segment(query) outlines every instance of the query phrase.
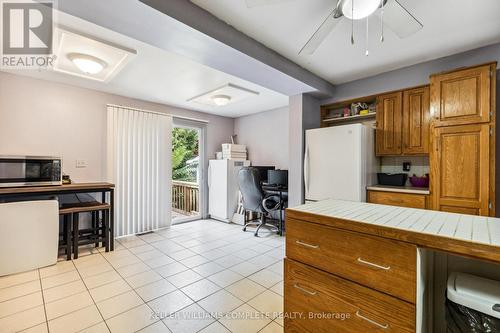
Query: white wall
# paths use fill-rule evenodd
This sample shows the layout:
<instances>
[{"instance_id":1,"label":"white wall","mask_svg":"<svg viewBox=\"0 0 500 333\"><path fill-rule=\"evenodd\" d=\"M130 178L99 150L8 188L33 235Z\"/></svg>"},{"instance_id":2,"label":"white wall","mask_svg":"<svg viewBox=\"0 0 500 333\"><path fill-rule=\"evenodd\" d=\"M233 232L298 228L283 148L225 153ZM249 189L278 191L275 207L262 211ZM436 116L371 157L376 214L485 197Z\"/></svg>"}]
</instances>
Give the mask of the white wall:
<instances>
[{"instance_id":1,"label":"white wall","mask_svg":"<svg viewBox=\"0 0 500 333\"><path fill-rule=\"evenodd\" d=\"M263 112L235 119L235 134L237 134L237 143L247 145L249 155L249 159L253 165L272 166L276 166L276 168L288 170L289 166L289 109L287 107Z\"/></svg>"},{"instance_id":2,"label":"white wall","mask_svg":"<svg viewBox=\"0 0 500 333\"><path fill-rule=\"evenodd\" d=\"M0 155L46 155L63 157L63 169L75 182L106 181L106 104L115 104L210 121L207 127L207 158L212 158L222 143L229 142L234 129L234 122L232 118L222 117L124 97L87 89L0 72ZM77 170L75 163L77 159L86 160L89 167Z\"/></svg>"}]
</instances>

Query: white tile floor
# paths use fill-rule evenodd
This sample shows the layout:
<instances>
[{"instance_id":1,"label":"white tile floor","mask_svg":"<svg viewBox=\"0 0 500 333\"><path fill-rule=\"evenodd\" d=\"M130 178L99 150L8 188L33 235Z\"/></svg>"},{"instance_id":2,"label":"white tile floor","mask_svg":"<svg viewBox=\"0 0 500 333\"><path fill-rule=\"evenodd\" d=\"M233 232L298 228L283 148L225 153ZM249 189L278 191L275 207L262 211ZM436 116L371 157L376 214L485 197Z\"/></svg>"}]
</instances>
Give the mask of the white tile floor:
<instances>
[{"instance_id":1,"label":"white tile floor","mask_svg":"<svg viewBox=\"0 0 500 333\"><path fill-rule=\"evenodd\" d=\"M117 240L114 252L106 253L101 249L90 248L80 250L80 259L73 261L60 261L57 265L16 275L0 278L0 332L120 332L171 332L175 333L202 332L236 332L283 332L283 322L280 314L283 310L283 274L284 238L263 231L260 238L255 238L251 232L244 233L239 226L206 220L177 225L169 229L138 237L130 237Z\"/></svg>"}]
</instances>

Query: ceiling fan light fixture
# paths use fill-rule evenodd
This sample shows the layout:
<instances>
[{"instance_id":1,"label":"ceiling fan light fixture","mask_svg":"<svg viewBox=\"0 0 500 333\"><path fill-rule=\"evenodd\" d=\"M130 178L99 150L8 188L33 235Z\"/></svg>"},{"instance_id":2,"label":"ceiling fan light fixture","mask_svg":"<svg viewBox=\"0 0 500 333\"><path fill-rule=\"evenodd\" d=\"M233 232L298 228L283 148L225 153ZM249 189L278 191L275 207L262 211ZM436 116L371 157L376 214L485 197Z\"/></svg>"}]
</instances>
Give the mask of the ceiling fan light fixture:
<instances>
[{"instance_id":1,"label":"ceiling fan light fixture","mask_svg":"<svg viewBox=\"0 0 500 333\"><path fill-rule=\"evenodd\" d=\"M360 20L365 18L371 15L379 8L381 4L381 0L341 0L340 8L344 16L352 20Z\"/></svg>"},{"instance_id":2,"label":"ceiling fan light fixture","mask_svg":"<svg viewBox=\"0 0 500 333\"><path fill-rule=\"evenodd\" d=\"M211 97L212 101L218 106L224 106L230 103L231 99L231 97L227 95L216 95Z\"/></svg>"},{"instance_id":3,"label":"ceiling fan light fixture","mask_svg":"<svg viewBox=\"0 0 500 333\"><path fill-rule=\"evenodd\" d=\"M94 75L100 73L107 65L107 63L100 59L96 57L90 55L79 53L71 53L67 56L82 73Z\"/></svg>"}]
</instances>

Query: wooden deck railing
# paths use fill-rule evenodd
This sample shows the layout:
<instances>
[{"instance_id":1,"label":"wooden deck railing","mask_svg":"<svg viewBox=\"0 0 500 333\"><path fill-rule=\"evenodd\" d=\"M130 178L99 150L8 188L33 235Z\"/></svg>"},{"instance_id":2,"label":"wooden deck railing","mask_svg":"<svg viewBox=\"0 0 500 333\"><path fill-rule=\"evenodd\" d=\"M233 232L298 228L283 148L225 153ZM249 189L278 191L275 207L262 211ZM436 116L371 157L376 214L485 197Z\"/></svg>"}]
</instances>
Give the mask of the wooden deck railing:
<instances>
[{"instance_id":1,"label":"wooden deck railing","mask_svg":"<svg viewBox=\"0 0 500 333\"><path fill-rule=\"evenodd\" d=\"M196 183L172 180L172 209L176 212L185 215L197 215L199 212L199 185Z\"/></svg>"}]
</instances>

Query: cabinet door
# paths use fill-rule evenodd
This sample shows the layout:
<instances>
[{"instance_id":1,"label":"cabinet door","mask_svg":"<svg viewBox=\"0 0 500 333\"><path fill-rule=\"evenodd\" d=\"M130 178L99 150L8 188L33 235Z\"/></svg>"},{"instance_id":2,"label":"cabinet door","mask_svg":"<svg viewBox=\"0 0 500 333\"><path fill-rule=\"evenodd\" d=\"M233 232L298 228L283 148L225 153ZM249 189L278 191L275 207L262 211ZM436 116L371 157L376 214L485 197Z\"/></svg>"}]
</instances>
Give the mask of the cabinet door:
<instances>
[{"instance_id":1,"label":"cabinet door","mask_svg":"<svg viewBox=\"0 0 500 333\"><path fill-rule=\"evenodd\" d=\"M461 70L453 72L431 76L431 108L435 126L443 126L490 122L491 96L491 75L493 68L489 65L484 66Z\"/></svg>"},{"instance_id":2,"label":"cabinet door","mask_svg":"<svg viewBox=\"0 0 500 333\"><path fill-rule=\"evenodd\" d=\"M401 140L402 142L402 92L397 92L395 93L387 94L378 96L377 101L377 123L376 146L376 151L377 155L398 155L402 153Z\"/></svg>"},{"instance_id":3,"label":"cabinet door","mask_svg":"<svg viewBox=\"0 0 500 333\"><path fill-rule=\"evenodd\" d=\"M443 211L488 216L489 212L490 148L490 128L488 124L475 124L471 125L434 128L434 148L431 154L432 190L434 209Z\"/></svg>"},{"instance_id":4,"label":"cabinet door","mask_svg":"<svg viewBox=\"0 0 500 333\"><path fill-rule=\"evenodd\" d=\"M421 155L429 153L429 144L430 112L430 87L423 87L410 90L404 91L403 96L403 131L402 135L403 145L403 154L408 155Z\"/></svg>"}]
</instances>

